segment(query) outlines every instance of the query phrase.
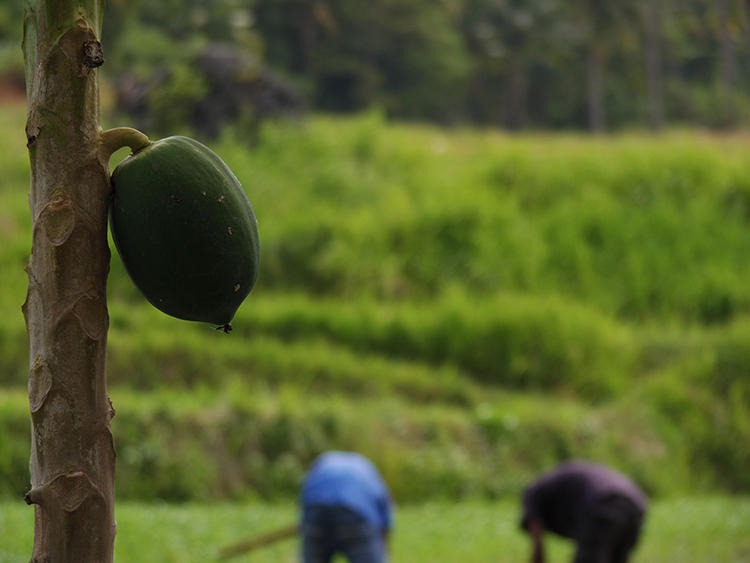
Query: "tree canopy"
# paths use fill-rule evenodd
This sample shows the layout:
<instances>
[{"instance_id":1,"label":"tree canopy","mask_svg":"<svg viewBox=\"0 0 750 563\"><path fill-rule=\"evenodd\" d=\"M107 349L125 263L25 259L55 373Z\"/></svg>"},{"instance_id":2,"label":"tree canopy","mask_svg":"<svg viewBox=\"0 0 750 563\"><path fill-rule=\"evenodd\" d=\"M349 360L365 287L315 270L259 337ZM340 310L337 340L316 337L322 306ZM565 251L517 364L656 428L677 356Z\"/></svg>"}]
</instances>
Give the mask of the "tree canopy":
<instances>
[{"instance_id":1,"label":"tree canopy","mask_svg":"<svg viewBox=\"0 0 750 563\"><path fill-rule=\"evenodd\" d=\"M149 85L159 120L182 120L196 111L193 105L213 87L194 61L210 45L222 44L274 75L274 79L297 92L312 110L344 112L377 106L392 117L511 128L604 130L630 127L692 124L713 127L744 125L750 116L750 70L744 62L750 54L750 2L739 0L616 0L569 2L561 0L394 0L174 0L159 2L113 0L107 9L104 40L110 55L104 70L113 80L127 73ZM19 34L13 7L0 8L0 43L17 42Z\"/></svg>"}]
</instances>

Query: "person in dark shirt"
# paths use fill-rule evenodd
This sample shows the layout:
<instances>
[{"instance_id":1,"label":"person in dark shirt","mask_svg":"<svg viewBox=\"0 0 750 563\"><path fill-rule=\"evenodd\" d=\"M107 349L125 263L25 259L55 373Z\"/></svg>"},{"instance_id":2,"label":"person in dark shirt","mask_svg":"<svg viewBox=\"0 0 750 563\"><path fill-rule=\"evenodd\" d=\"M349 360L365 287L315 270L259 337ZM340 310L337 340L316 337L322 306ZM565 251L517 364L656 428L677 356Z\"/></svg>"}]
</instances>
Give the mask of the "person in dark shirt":
<instances>
[{"instance_id":1,"label":"person in dark shirt","mask_svg":"<svg viewBox=\"0 0 750 563\"><path fill-rule=\"evenodd\" d=\"M333 451L322 454L317 458L305 478L301 493L302 515L302 563L328 563L336 553L341 553L352 563L385 563L387 559L387 543L393 520L393 509L389 491L376 468L366 457L356 453Z\"/></svg>"},{"instance_id":2,"label":"person in dark shirt","mask_svg":"<svg viewBox=\"0 0 750 563\"><path fill-rule=\"evenodd\" d=\"M562 463L526 488L523 495L523 514L521 524L532 538L532 563L544 563L543 536L545 530L573 540L577 545L573 563L624 563L637 542L648 503L646 496L633 482L619 472L598 464L578 461Z\"/></svg>"}]
</instances>

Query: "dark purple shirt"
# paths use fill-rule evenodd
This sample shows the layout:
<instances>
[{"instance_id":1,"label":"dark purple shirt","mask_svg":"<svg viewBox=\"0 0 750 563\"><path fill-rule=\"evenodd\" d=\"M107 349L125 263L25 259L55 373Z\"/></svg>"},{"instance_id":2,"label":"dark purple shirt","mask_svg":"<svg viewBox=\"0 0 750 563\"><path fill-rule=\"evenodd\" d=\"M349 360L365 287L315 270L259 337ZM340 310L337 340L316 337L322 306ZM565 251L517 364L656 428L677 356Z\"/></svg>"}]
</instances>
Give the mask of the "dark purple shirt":
<instances>
[{"instance_id":1,"label":"dark purple shirt","mask_svg":"<svg viewBox=\"0 0 750 563\"><path fill-rule=\"evenodd\" d=\"M531 519L540 519L545 528L557 534L570 538L574 538L587 511L594 502L605 497L616 495L627 498L639 509L645 513L648 502L644 493L631 481L620 473L601 465L587 462L565 462L541 477L526 489L523 496L523 512L522 525L525 529Z\"/></svg>"}]
</instances>

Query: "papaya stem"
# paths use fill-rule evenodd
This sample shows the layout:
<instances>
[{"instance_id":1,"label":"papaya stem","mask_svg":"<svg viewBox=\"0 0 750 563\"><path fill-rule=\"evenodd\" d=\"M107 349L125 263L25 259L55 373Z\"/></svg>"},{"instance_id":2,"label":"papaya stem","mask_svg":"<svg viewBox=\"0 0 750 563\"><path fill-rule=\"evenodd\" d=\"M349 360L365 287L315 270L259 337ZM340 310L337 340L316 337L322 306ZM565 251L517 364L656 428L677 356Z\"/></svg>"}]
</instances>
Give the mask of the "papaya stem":
<instances>
[{"instance_id":1,"label":"papaya stem","mask_svg":"<svg viewBox=\"0 0 750 563\"><path fill-rule=\"evenodd\" d=\"M133 154L146 147L152 143L148 137L143 133L133 128L125 127L118 127L101 132L100 137L101 155L108 161L110 156L117 150L123 147L129 147Z\"/></svg>"}]
</instances>

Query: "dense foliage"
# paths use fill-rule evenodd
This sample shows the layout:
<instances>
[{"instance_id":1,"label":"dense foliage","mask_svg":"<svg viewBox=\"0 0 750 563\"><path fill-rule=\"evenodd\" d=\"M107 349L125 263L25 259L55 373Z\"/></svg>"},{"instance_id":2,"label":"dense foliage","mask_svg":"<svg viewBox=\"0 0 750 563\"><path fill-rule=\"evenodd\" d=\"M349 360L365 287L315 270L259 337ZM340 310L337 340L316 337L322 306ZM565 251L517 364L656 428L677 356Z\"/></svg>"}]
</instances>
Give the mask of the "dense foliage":
<instances>
[{"instance_id":1,"label":"dense foliage","mask_svg":"<svg viewBox=\"0 0 750 563\"><path fill-rule=\"evenodd\" d=\"M750 188L746 137L672 133L653 139L635 134L595 139L575 136L507 135L387 124L377 112L346 119L315 117L303 123L264 126L254 150L232 141L242 131L228 129L215 147L248 190L259 220L263 253L259 284L238 312L231 336L164 316L144 302L114 254L109 283L110 340L108 360L109 386L117 414L113 424L118 452L118 494L124 498L175 500L294 496L304 470L317 453L328 448L359 449L375 459L400 501L514 495L533 474L568 456L598 459L621 467L655 495L703 491L750 491L750 385L745 368L750 354L750 304L746 290ZM0 151L4 182L0 186L0 269L3 273L0 312L0 495L24 493L28 477L27 348L22 314L30 236L23 104L0 110Z\"/></svg>"},{"instance_id":2,"label":"dense foliage","mask_svg":"<svg viewBox=\"0 0 750 563\"><path fill-rule=\"evenodd\" d=\"M750 54L750 14L746 0L460 0L173 0L161 2L114 0L108 4L104 29L105 71L118 95L120 108L151 131L172 132L188 123L209 138L218 132L212 124L242 120L251 131L259 119L282 112L299 111L303 98L312 109L348 111L380 106L390 116L453 123L471 123L512 128L607 129L683 122L719 127L747 124L750 114L750 72L744 62ZM0 86L19 85L22 6L17 1L0 6Z\"/></svg>"},{"instance_id":3,"label":"dense foliage","mask_svg":"<svg viewBox=\"0 0 750 563\"><path fill-rule=\"evenodd\" d=\"M208 76L195 61L195 53L209 44L226 44L274 70L303 93L310 107L330 111L349 111L378 106L390 116L454 123L468 122L513 128L614 128L688 122L712 126L730 126L748 122L750 73L743 62L750 53L748 4L741 0L617 0L573 2L562 0L288 0L221 1L181 0L178 7L174 2L113 2L105 26L108 43L114 54L106 69L113 77L134 73L150 79L153 85L144 102L154 105L153 114L158 121L181 107L196 112L195 102L222 84ZM266 111L254 103L252 111Z\"/></svg>"}]
</instances>

